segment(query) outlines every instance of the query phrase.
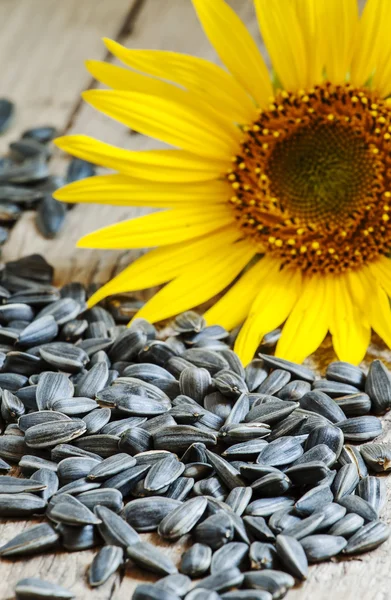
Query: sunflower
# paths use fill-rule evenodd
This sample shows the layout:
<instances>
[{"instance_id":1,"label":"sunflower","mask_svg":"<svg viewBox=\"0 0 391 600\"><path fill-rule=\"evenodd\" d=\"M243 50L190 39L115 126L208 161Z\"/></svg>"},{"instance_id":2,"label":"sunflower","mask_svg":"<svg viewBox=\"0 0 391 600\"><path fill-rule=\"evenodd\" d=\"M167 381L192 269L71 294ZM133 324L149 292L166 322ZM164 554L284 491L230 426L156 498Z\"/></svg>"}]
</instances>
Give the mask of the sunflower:
<instances>
[{"instance_id":1,"label":"sunflower","mask_svg":"<svg viewBox=\"0 0 391 600\"><path fill-rule=\"evenodd\" d=\"M57 145L72 154L117 171L64 186L55 197L66 202L89 202L150 207L166 209L105 227L80 239L79 247L120 249L155 247L91 296L89 307L109 295L167 284L136 314L154 323L199 305L223 292L219 300L205 313L206 323L218 323L229 329L242 325L234 347L245 364L251 360L264 334L284 323L276 355L299 362L316 350L329 331L338 359L359 363L366 353L372 328L391 347L391 315L388 297L391 293L391 101L387 98L391 93L391 1L368 0L360 17L356 0L255 0L257 19L274 70L270 73L253 39L237 15L224 0L192 0L198 17L225 69L203 59L167 51L128 49L113 41L104 40L109 51L130 69L96 61L87 62L90 73L111 90L89 90L82 95L89 104L134 130L173 146L168 150L126 151L80 134L57 138Z\"/></svg>"}]
</instances>

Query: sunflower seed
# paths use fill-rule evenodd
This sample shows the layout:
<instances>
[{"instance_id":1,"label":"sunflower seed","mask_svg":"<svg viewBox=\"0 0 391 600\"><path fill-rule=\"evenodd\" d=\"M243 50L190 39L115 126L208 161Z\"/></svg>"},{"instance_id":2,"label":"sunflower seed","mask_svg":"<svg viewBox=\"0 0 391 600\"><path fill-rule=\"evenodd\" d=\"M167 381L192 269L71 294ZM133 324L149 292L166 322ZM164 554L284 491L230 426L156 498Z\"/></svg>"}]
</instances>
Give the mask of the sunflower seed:
<instances>
[{"instance_id":1,"label":"sunflower seed","mask_svg":"<svg viewBox=\"0 0 391 600\"><path fill-rule=\"evenodd\" d=\"M36 393L37 403L39 410L50 409L54 401L72 397L74 392L74 386L68 377L61 373L45 372L40 375Z\"/></svg>"},{"instance_id":2,"label":"sunflower seed","mask_svg":"<svg viewBox=\"0 0 391 600\"><path fill-rule=\"evenodd\" d=\"M165 517L183 504L179 501L174 499L157 496L151 496L130 501L125 507L123 511L123 515L126 521L138 532L154 531Z\"/></svg>"},{"instance_id":3,"label":"sunflower seed","mask_svg":"<svg viewBox=\"0 0 391 600\"><path fill-rule=\"evenodd\" d=\"M0 457L6 460L11 462L18 463L24 455L27 449L26 450L25 442L23 437L12 435L7 436L0 436Z\"/></svg>"},{"instance_id":4,"label":"sunflower seed","mask_svg":"<svg viewBox=\"0 0 391 600\"><path fill-rule=\"evenodd\" d=\"M272 473L265 475L259 479L251 483L252 490L263 497L272 497L284 494L286 492L291 488L291 482L288 476L283 473L279 472L280 473Z\"/></svg>"},{"instance_id":5,"label":"sunflower seed","mask_svg":"<svg viewBox=\"0 0 391 600\"><path fill-rule=\"evenodd\" d=\"M179 477L169 486L167 491L164 495L168 498L171 498L177 500L185 500L193 489L195 481L194 478L186 477Z\"/></svg>"},{"instance_id":6,"label":"sunflower seed","mask_svg":"<svg viewBox=\"0 0 391 600\"><path fill-rule=\"evenodd\" d=\"M168 591L181 597L185 596L189 590L191 585L191 581L190 578L182 574L178 573L176 574L169 575L159 580L155 585L161 589Z\"/></svg>"},{"instance_id":7,"label":"sunflower seed","mask_svg":"<svg viewBox=\"0 0 391 600\"><path fill-rule=\"evenodd\" d=\"M46 501L31 493L22 493L18 494L10 493L5 494L0 494L0 517L26 517L43 511L46 506Z\"/></svg>"},{"instance_id":8,"label":"sunflower seed","mask_svg":"<svg viewBox=\"0 0 391 600\"><path fill-rule=\"evenodd\" d=\"M17 535L0 548L0 556L8 557L37 554L47 550L55 548L58 544L59 536L51 526L47 523L43 523L29 528Z\"/></svg>"},{"instance_id":9,"label":"sunflower seed","mask_svg":"<svg viewBox=\"0 0 391 600\"><path fill-rule=\"evenodd\" d=\"M346 417L352 417L366 415L371 409L371 401L368 395L365 393L360 392L360 393L343 396L335 399L336 404L342 409Z\"/></svg>"},{"instance_id":10,"label":"sunflower seed","mask_svg":"<svg viewBox=\"0 0 391 600\"><path fill-rule=\"evenodd\" d=\"M258 404L257 401L245 417L244 422L260 422L272 425L289 416L299 405L299 404L295 402L278 400L271 397L269 401Z\"/></svg>"},{"instance_id":11,"label":"sunflower seed","mask_svg":"<svg viewBox=\"0 0 391 600\"><path fill-rule=\"evenodd\" d=\"M111 435L120 436L127 430L140 425L146 422L147 418L145 417L130 417L125 419L121 419L117 421L112 421L108 423L102 429L99 433ZM109 409L111 415L111 410Z\"/></svg>"},{"instance_id":12,"label":"sunflower seed","mask_svg":"<svg viewBox=\"0 0 391 600\"><path fill-rule=\"evenodd\" d=\"M320 391L315 390L304 395L300 400L300 404L301 408L317 413L325 417L334 424L345 419L345 415L341 408L328 396Z\"/></svg>"},{"instance_id":13,"label":"sunflower seed","mask_svg":"<svg viewBox=\"0 0 391 600\"><path fill-rule=\"evenodd\" d=\"M324 531L344 517L346 513L346 508L339 504L332 502L315 511L313 515L317 516L322 515L323 519L317 527L316 531Z\"/></svg>"},{"instance_id":14,"label":"sunflower seed","mask_svg":"<svg viewBox=\"0 0 391 600\"><path fill-rule=\"evenodd\" d=\"M304 550L309 563L320 562L326 560L340 553L346 546L347 542L343 537L339 536L320 534L316 535L312 535L302 539L301 544Z\"/></svg>"},{"instance_id":15,"label":"sunflower seed","mask_svg":"<svg viewBox=\"0 0 391 600\"><path fill-rule=\"evenodd\" d=\"M307 451L317 445L324 444L332 450L338 458L342 449L344 441L344 436L340 428L332 425L321 425L312 430L309 434L305 444L305 450Z\"/></svg>"},{"instance_id":16,"label":"sunflower seed","mask_svg":"<svg viewBox=\"0 0 391 600\"><path fill-rule=\"evenodd\" d=\"M40 496L46 501L50 499L58 490L59 484L59 480L56 473L52 470L41 468L34 472L31 477L30 481L35 481L45 486L45 489L41 490Z\"/></svg>"},{"instance_id":17,"label":"sunflower seed","mask_svg":"<svg viewBox=\"0 0 391 600\"><path fill-rule=\"evenodd\" d=\"M371 416L361 416L359 417L350 418L337 423L337 425L343 432L345 441L360 442L370 441L378 436L382 433L382 423L377 417Z\"/></svg>"},{"instance_id":18,"label":"sunflower seed","mask_svg":"<svg viewBox=\"0 0 391 600\"><path fill-rule=\"evenodd\" d=\"M256 390L257 393L264 394L274 395L277 393L290 381L291 377L290 373L288 371L277 368L269 374L265 380L260 384Z\"/></svg>"},{"instance_id":19,"label":"sunflower seed","mask_svg":"<svg viewBox=\"0 0 391 600\"><path fill-rule=\"evenodd\" d=\"M372 444L365 444L360 447L360 453L363 458L365 462L373 471L378 472L385 472L391 470L391 446L385 443L376 443Z\"/></svg>"},{"instance_id":20,"label":"sunflower seed","mask_svg":"<svg viewBox=\"0 0 391 600\"><path fill-rule=\"evenodd\" d=\"M368 471L365 463L362 457L358 448L354 446L350 445L344 445L342 449L341 453L339 457L339 462L342 466L346 464L354 464L358 471L360 478L364 477L368 475Z\"/></svg>"},{"instance_id":21,"label":"sunflower seed","mask_svg":"<svg viewBox=\"0 0 391 600\"><path fill-rule=\"evenodd\" d=\"M155 585L146 583L148 584L139 584L136 588L132 596L132 600L180 600L180 597L170 591L167 591ZM188 598L188 595L185 597Z\"/></svg>"},{"instance_id":22,"label":"sunflower seed","mask_svg":"<svg viewBox=\"0 0 391 600\"><path fill-rule=\"evenodd\" d=\"M360 391L357 387L352 385L329 380L325 379L321 379L313 382L313 389L320 391L333 398L356 393Z\"/></svg>"},{"instance_id":23,"label":"sunflower seed","mask_svg":"<svg viewBox=\"0 0 391 600\"><path fill-rule=\"evenodd\" d=\"M236 590L223 593L221 597L224 600L273 600L272 596L269 592L262 590Z\"/></svg>"},{"instance_id":24,"label":"sunflower seed","mask_svg":"<svg viewBox=\"0 0 391 600\"><path fill-rule=\"evenodd\" d=\"M62 460L66 458L79 457L83 457L92 458L101 463L102 459L99 455L95 453L89 452L85 450L77 448L69 444L60 444L51 449L51 458L58 463Z\"/></svg>"},{"instance_id":25,"label":"sunflower seed","mask_svg":"<svg viewBox=\"0 0 391 600\"><path fill-rule=\"evenodd\" d=\"M100 408L93 410L86 415L81 418L86 424L86 435L93 435L100 432L106 424L110 421L111 415L111 410L108 408Z\"/></svg>"},{"instance_id":26,"label":"sunflower seed","mask_svg":"<svg viewBox=\"0 0 391 600\"><path fill-rule=\"evenodd\" d=\"M38 318L28 325L20 334L18 338L18 345L26 348L40 344L46 343L51 341L58 335L58 325L52 315L49 315Z\"/></svg>"},{"instance_id":27,"label":"sunflower seed","mask_svg":"<svg viewBox=\"0 0 391 600\"><path fill-rule=\"evenodd\" d=\"M136 459L130 455L122 453L123 454L117 454L106 459L100 462L95 463L86 475L88 479L95 481L103 481L136 465Z\"/></svg>"},{"instance_id":28,"label":"sunflower seed","mask_svg":"<svg viewBox=\"0 0 391 600\"><path fill-rule=\"evenodd\" d=\"M343 553L348 555L357 554L375 549L387 540L390 535L390 529L386 524L379 521L374 521L362 526L349 540L346 547L344 548Z\"/></svg>"},{"instance_id":29,"label":"sunflower seed","mask_svg":"<svg viewBox=\"0 0 391 600\"><path fill-rule=\"evenodd\" d=\"M371 476L366 476L358 484L356 490L356 494L368 502L376 511L379 515L385 504L387 499L387 492L385 482L383 479Z\"/></svg>"},{"instance_id":30,"label":"sunflower seed","mask_svg":"<svg viewBox=\"0 0 391 600\"><path fill-rule=\"evenodd\" d=\"M234 567L230 569L225 569L215 573L206 577L201 580L196 584L195 589L199 588L213 590L218 592L225 591L233 587L239 587L242 583L244 579L244 575L240 571L238 568Z\"/></svg>"},{"instance_id":31,"label":"sunflower seed","mask_svg":"<svg viewBox=\"0 0 391 600\"><path fill-rule=\"evenodd\" d=\"M182 474L185 468L185 465L172 456L169 456L154 464L148 472L145 479L145 489L149 491L156 491L169 485Z\"/></svg>"},{"instance_id":32,"label":"sunflower seed","mask_svg":"<svg viewBox=\"0 0 391 600\"><path fill-rule=\"evenodd\" d=\"M215 434L208 432L202 431L190 425L179 425L177 426L172 426L164 427L159 431L153 434L154 445L155 449L163 449L175 452L183 452L192 444L197 442L204 443L207 447L217 445L217 439Z\"/></svg>"},{"instance_id":33,"label":"sunflower seed","mask_svg":"<svg viewBox=\"0 0 391 600\"><path fill-rule=\"evenodd\" d=\"M311 388L311 384L305 381L299 380L295 380L288 383L276 394L279 399L291 401L297 401L301 399L306 393L310 392Z\"/></svg>"},{"instance_id":34,"label":"sunflower seed","mask_svg":"<svg viewBox=\"0 0 391 600\"><path fill-rule=\"evenodd\" d=\"M11 420L16 419L22 416L25 412L25 408L23 404L20 399L13 394L8 390L4 389L1 395L1 414L5 421L8 422Z\"/></svg>"},{"instance_id":35,"label":"sunflower seed","mask_svg":"<svg viewBox=\"0 0 391 600\"><path fill-rule=\"evenodd\" d=\"M123 500L121 492L117 489L105 488L91 490L77 494L77 499L92 511L98 505L106 507L118 513L123 509Z\"/></svg>"},{"instance_id":36,"label":"sunflower seed","mask_svg":"<svg viewBox=\"0 0 391 600\"><path fill-rule=\"evenodd\" d=\"M268 569L272 569L276 567L277 561L277 555L276 548L272 544L256 541L251 544L249 551L249 556L251 567L251 569L255 570Z\"/></svg>"},{"instance_id":37,"label":"sunflower seed","mask_svg":"<svg viewBox=\"0 0 391 600\"><path fill-rule=\"evenodd\" d=\"M81 449L96 453L103 458L106 458L113 455L118 451L119 437L105 434L106 435L91 435L76 439L73 442L75 446ZM80 418L80 420L84 425L86 427L85 423ZM73 422L77 420L74 418Z\"/></svg>"},{"instance_id":38,"label":"sunflower seed","mask_svg":"<svg viewBox=\"0 0 391 600\"><path fill-rule=\"evenodd\" d=\"M45 448L52 447L58 444L70 441L82 435L86 430L86 424L80 419L74 419L72 420L64 420L38 424L31 427L26 431L25 438L26 443L29 447L36 448Z\"/></svg>"},{"instance_id":39,"label":"sunflower seed","mask_svg":"<svg viewBox=\"0 0 391 600\"><path fill-rule=\"evenodd\" d=\"M28 305L24 303L14 303L10 304L7 304L0 306L0 324L5 325L11 321L16 320L21 320L31 322L34 316L33 309Z\"/></svg>"},{"instance_id":40,"label":"sunflower seed","mask_svg":"<svg viewBox=\"0 0 391 600\"><path fill-rule=\"evenodd\" d=\"M307 558L301 543L294 538L284 534L285 535L279 534L276 539L276 549L278 557L283 564L292 575L302 580L306 579L308 572L308 563Z\"/></svg>"},{"instance_id":41,"label":"sunflower seed","mask_svg":"<svg viewBox=\"0 0 391 600\"><path fill-rule=\"evenodd\" d=\"M293 526L288 527L283 530L284 535L289 536L298 540L308 536L317 530L324 520L324 516L320 511L319 513L315 512L309 516L292 525Z\"/></svg>"},{"instance_id":42,"label":"sunflower seed","mask_svg":"<svg viewBox=\"0 0 391 600\"><path fill-rule=\"evenodd\" d=\"M167 575L177 573L177 570L170 558L157 548L148 542L137 542L127 547L127 555L135 564L149 571L160 574Z\"/></svg>"},{"instance_id":43,"label":"sunflower seed","mask_svg":"<svg viewBox=\"0 0 391 600\"><path fill-rule=\"evenodd\" d=\"M281 497L263 498L259 499L252 502L247 506L245 513L251 516L258 516L267 517L272 515L279 510L284 508L288 508L294 505L294 499L289 497L279 496Z\"/></svg>"},{"instance_id":44,"label":"sunflower seed","mask_svg":"<svg viewBox=\"0 0 391 600\"><path fill-rule=\"evenodd\" d=\"M357 496L349 495L351 496L346 496L340 499L339 502L346 510L349 513L355 513L362 517L366 521L374 521L378 518L377 511L373 508L371 504L361 497Z\"/></svg>"},{"instance_id":45,"label":"sunflower seed","mask_svg":"<svg viewBox=\"0 0 391 600\"><path fill-rule=\"evenodd\" d=\"M211 385L211 378L210 373L205 369L191 366L182 370L179 377L180 393L195 399L198 403L202 404L205 394L206 396Z\"/></svg>"},{"instance_id":46,"label":"sunflower seed","mask_svg":"<svg viewBox=\"0 0 391 600\"><path fill-rule=\"evenodd\" d=\"M202 497L196 497L185 502L166 515L160 522L158 528L158 533L166 539L173 540L179 539L183 535L190 532L195 526L206 510L207 504L206 498Z\"/></svg>"},{"instance_id":47,"label":"sunflower seed","mask_svg":"<svg viewBox=\"0 0 391 600\"><path fill-rule=\"evenodd\" d=\"M277 439L269 443L260 453L257 460L257 463L265 465L273 466L286 465L291 463L298 459L303 453L303 449L297 439L288 435L287 437Z\"/></svg>"},{"instance_id":48,"label":"sunflower seed","mask_svg":"<svg viewBox=\"0 0 391 600\"><path fill-rule=\"evenodd\" d=\"M64 371L68 373L72 373L80 371L88 361L88 356L81 346L77 347L65 342L53 342L40 347L39 352L42 358L49 364L57 369Z\"/></svg>"},{"instance_id":49,"label":"sunflower seed","mask_svg":"<svg viewBox=\"0 0 391 600\"><path fill-rule=\"evenodd\" d=\"M271 530L266 523L265 519L262 517L245 516L243 519L246 527L251 533L256 540L264 542L273 542L275 539L275 535Z\"/></svg>"},{"instance_id":50,"label":"sunflower seed","mask_svg":"<svg viewBox=\"0 0 391 600\"><path fill-rule=\"evenodd\" d=\"M332 489L334 496L335 501L337 501L343 497L350 494L354 492L359 482L359 477L358 473L357 468L354 464L348 464L341 467L336 476L334 480L332 485Z\"/></svg>"},{"instance_id":51,"label":"sunflower seed","mask_svg":"<svg viewBox=\"0 0 391 600\"><path fill-rule=\"evenodd\" d=\"M244 572L244 587L248 589L254 589L268 591L272 596L273 600L277 600L283 597L289 589L295 585L295 581L293 577L287 573L278 570L266 569L267 570Z\"/></svg>"},{"instance_id":52,"label":"sunflower seed","mask_svg":"<svg viewBox=\"0 0 391 600\"><path fill-rule=\"evenodd\" d=\"M125 549L130 545L140 540L138 533L120 516L105 506L99 505L94 508L95 515L102 521L98 526L99 532L106 544L119 546Z\"/></svg>"},{"instance_id":53,"label":"sunflower seed","mask_svg":"<svg viewBox=\"0 0 391 600\"><path fill-rule=\"evenodd\" d=\"M289 361L284 359L278 358L277 357L265 354L260 354L264 364L270 368L277 369L281 369L286 371L292 374L295 378L312 383L314 382L315 378L315 374L308 368Z\"/></svg>"},{"instance_id":54,"label":"sunflower seed","mask_svg":"<svg viewBox=\"0 0 391 600\"><path fill-rule=\"evenodd\" d=\"M230 506L233 511L240 516L242 515L250 501L252 496L253 491L251 487L238 487L232 489L227 497L225 501L228 506Z\"/></svg>"},{"instance_id":55,"label":"sunflower seed","mask_svg":"<svg viewBox=\"0 0 391 600\"><path fill-rule=\"evenodd\" d=\"M211 564L212 556L212 550L207 544L194 543L182 556L180 571L185 574L193 578L199 577L200 576L207 572Z\"/></svg>"},{"instance_id":56,"label":"sunflower seed","mask_svg":"<svg viewBox=\"0 0 391 600\"><path fill-rule=\"evenodd\" d=\"M21 388L27 383L27 377L16 373L6 373L2 372L4 373L0 373L0 388L13 392L17 392Z\"/></svg>"},{"instance_id":57,"label":"sunflower seed","mask_svg":"<svg viewBox=\"0 0 391 600\"><path fill-rule=\"evenodd\" d=\"M58 600L70 600L75 597L73 593L56 584L36 578L25 578L20 580L19 580L15 587L15 593L17 600L43 600L47 599Z\"/></svg>"},{"instance_id":58,"label":"sunflower seed","mask_svg":"<svg viewBox=\"0 0 391 600\"><path fill-rule=\"evenodd\" d=\"M328 533L331 535L341 536L345 538L345 539L350 537L364 525L364 519L360 516L354 513L349 513L341 519L334 524L330 529Z\"/></svg>"},{"instance_id":59,"label":"sunflower seed","mask_svg":"<svg viewBox=\"0 0 391 600\"><path fill-rule=\"evenodd\" d=\"M61 523L56 528L60 535L62 546L69 551L79 551L92 548L101 543L101 540L94 526L92 525L88 525L81 527L69 526Z\"/></svg>"},{"instance_id":60,"label":"sunflower seed","mask_svg":"<svg viewBox=\"0 0 391 600\"><path fill-rule=\"evenodd\" d=\"M97 587L103 584L111 575L115 573L123 561L123 549L117 546L105 545L94 558L89 570L89 583L91 587Z\"/></svg>"},{"instance_id":61,"label":"sunflower seed","mask_svg":"<svg viewBox=\"0 0 391 600\"><path fill-rule=\"evenodd\" d=\"M336 361L331 363L327 366L326 373L326 378L330 380L353 385L361 389L364 387L366 378L364 373L359 367L355 366L343 361Z\"/></svg>"},{"instance_id":62,"label":"sunflower seed","mask_svg":"<svg viewBox=\"0 0 391 600\"><path fill-rule=\"evenodd\" d=\"M300 464L296 464L286 469L285 476L291 480L294 485L317 485L331 472L321 461L313 461Z\"/></svg>"},{"instance_id":63,"label":"sunflower seed","mask_svg":"<svg viewBox=\"0 0 391 600\"><path fill-rule=\"evenodd\" d=\"M100 520L81 502L77 498L61 492L61 497L55 505L50 508L49 515L50 519L56 522L59 522L66 525L78 526L89 525L95 525L100 523Z\"/></svg>"},{"instance_id":64,"label":"sunflower seed","mask_svg":"<svg viewBox=\"0 0 391 600\"><path fill-rule=\"evenodd\" d=\"M299 515L307 516L313 513L318 509L332 502L333 500L333 495L328 485L320 485L311 489L307 492L296 502L295 507Z\"/></svg>"},{"instance_id":65,"label":"sunflower seed","mask_svg":"<svg viewBox=\"0 0 391 600\"><path fill-rule=\"evenodd\" d=\"M195 527L194 533L194 537L197 542L207 544L215 551L233 539L234 530L233 529L233 524L227 515L222 512L218 512L205 519L205 520Z\"/></svg>"},{"instance_id":66,"label":"sunflower seed","mask_svg":"<svg viewBox=\"0 0 391 600\"><path fill-rule=\"evenodd\" d=\"M389 371L380 360L375 360L371 363L365 385L365 390L371 399L373 411L377 414L382 414L391 408L391 380Z\"/></svg>"}]
</instances>

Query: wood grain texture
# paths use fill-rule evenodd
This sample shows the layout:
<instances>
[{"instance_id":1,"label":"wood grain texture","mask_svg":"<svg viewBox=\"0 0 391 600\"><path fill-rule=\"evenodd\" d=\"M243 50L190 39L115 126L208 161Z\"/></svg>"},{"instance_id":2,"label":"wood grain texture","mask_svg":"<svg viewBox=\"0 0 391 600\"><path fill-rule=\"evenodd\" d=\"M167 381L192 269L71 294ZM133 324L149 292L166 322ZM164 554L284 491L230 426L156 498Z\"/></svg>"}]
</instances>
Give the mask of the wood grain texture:
<instances>
[{"instance_id":1,"label":"wood grain texture","mask_svg":"<svg viewBox=\"0 0 391 600\"><path fill-rule=\"evenodd\" d=\"M6 136L0 139L0 151L23 130L31 125L51 123L68 133L84 133L114 144L133 149L158 147L154 141L130 133L124 127L79 102L80 91L94 85L83 66L84 58L103 59L106 54L100 39L103 35L110 36L133 48L156 48L186 52L216 60L215 54L203 34L189 0L39 0L0 0L0 23L6 23L0 38L0 59L2 90L16 101L18 109L15 125ZM36 234L33 213L26 213L13 230L3 254L5 260L14 259L32 252L41 252L55 266L57 284L72 280L104 282L136 256L138 252L109 252L74 249L75 243L80 236L94 229L142 213L140 208L77 206L69 213L66 226L57 240L47 241ZM132 568L111 578L106 584L92 591L87 587L85 574L95 552L47 554L25 560L0 561L0 599L12 598L14 585L21 577L38 576L73 590L77 600L127 600L139 581L154 581L155 577ZM374 552L357 558L311 567L308 581L287 595L294 600L389 600L389 578L391 542ZM261 45L251 0L230 0L231 4L244 20L257 41ZM0 544L5 543L23 529L32 525L31 521L10 520L0 525ZM335 356L328 340L309 362L320 374ZM164 548L178 563L187 541L173 545L162 542L154 535L144 537ZM391 354L375 338L368 352L368 358L379 357L388 362ZM57 152L53 167L59 173L65 169L68 160ZM391 441L391 422L389 417L384 417L384 439ZM385 508L384 521L391 522L391 504Z\"/></svg>"}]
</instances>

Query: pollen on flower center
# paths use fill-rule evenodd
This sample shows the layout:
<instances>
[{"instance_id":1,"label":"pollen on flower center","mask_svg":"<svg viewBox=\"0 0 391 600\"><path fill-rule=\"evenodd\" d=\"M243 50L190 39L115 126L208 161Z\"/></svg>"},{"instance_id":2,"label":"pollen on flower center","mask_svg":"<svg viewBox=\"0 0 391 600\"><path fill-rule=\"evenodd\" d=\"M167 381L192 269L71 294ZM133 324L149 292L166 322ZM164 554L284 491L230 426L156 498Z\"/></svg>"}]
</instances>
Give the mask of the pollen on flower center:
<instances>
[{"instance_id":1,"label":"pollen on flower center","mask_svg":"<svg viewBox=\"0 0 391 600\"><path fill-rule=\"evenodd\" d=\"M254 240L260 251L280 258L284 264L294 265L306 272L341 272L364 264L387 252L391 245L391 225L389 217L391 202L391 110L387 102L379 99L371 91L355 89L348 85L338 86L325 84L310 90L292 94L282 92L276 97L268 110L260 112L258 120L246 129L240 153L235 157L234 166L227 175L234 193L231 199L240 228Z\"/></svg>"}]
</instances>

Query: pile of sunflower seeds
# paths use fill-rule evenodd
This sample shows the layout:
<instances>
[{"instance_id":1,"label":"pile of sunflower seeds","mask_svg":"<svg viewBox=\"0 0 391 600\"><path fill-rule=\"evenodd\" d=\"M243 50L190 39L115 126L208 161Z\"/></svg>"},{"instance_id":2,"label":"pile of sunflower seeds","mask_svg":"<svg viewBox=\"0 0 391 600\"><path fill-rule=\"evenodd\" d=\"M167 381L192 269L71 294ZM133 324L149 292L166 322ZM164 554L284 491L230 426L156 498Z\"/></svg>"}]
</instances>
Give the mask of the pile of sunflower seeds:
<instances>
[{"instance_id":1,"label":"pile of sunflower seeds","mask_svg":"<svg viewBox=\"0 0 391 600\"><path fill-rule=\"evenodd\" d=\"M42 517L40 521L0 546L0 556L12 560L61 548L70 551L98 548L88 573L89 586L98 586L129 563L156 574L158 581L137 586L133 600L269 600L282 598L293 585L307 577L309 564L370 551L388 539L389 527L378 518L386 501L385 479L377 476L391 469L391 446L372 441L383 432L379 416L391 408L391 378L381 361L373 360L367 375L359 368L343 362L330 363L322 380L306 367L276 358L270 353L280 333L276 331L265 337L260 353L245 369L230 347L232 339L221 326L206 326L202 316L190 311L178 316L164 340L152 324L137 318L128 329L123 323L133 305L114 301L86 310L86 291L80 283L70 283L59 290L52 285L53 269L37 254L5 265L1 274L0 336L1 388L0 489L0 518ZM52 583L35 579L22 579L15 588L16 598L72 598L74 594ZM163 551L143 539L143 532L154 532L173 544L185 535L192 542L177 567Z\"/></svg>"},{"instance_id":2,"label":"pile of sunflower seeds","mask_svg":"<svg viewBox=\"0 0 391 600\"><path fill-rule=\"evenodd\" d=\"M89 162L79 159L71 159L65 177L50 175L49 164L52 152L50 142L59 134L53 126L43 126L29 129L25 131L20 139L10 144L8 154L0 160L0 245L5 244L10 230L21 216L24 210L36 210L36 225L39 232L46 238L50 239L55 237L61 230L65 222L67 210L71 209L75 205L61 203L54 199L52 195L54 191L65 184L91 176L95 174L95 167ZM0 100L0 134L6 131L11 123L15 109L13 103L4 98Z\"/></svg>"}]
</instances>

